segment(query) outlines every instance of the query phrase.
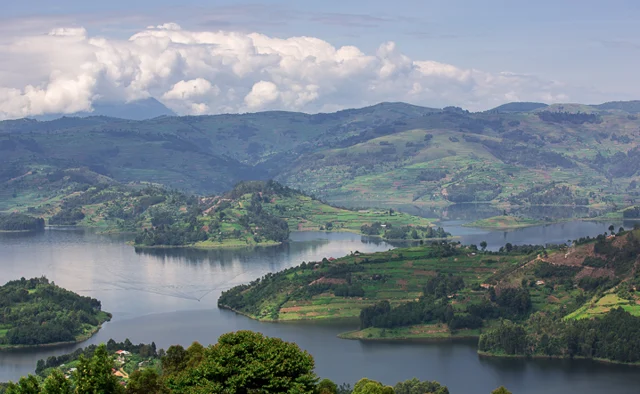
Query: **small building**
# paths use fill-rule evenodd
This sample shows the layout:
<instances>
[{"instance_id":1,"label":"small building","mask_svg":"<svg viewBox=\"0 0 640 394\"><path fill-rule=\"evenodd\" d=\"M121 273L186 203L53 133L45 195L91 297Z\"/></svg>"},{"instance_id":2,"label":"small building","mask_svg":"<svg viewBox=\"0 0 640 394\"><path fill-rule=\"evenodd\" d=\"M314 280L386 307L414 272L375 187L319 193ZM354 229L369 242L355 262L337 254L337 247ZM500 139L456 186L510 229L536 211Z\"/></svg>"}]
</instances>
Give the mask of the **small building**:
<instances>
[{"instance_id":1,"label":"small building","mask_svg":"<svg viewBox=\"0 0 640 394\"><path fill-rule=\"evenodd\" d=\"M130 355L131 353L125 350L119 350L115 352L116 354L126 356L126 355Z\"/></svg>"},{"instance_id":2,"label":"small building","mask_svg":"<svg viewBox=\"0 0 640 394\"><path fill-rule=\"evenodd\" d=\"M535 284L538 286L544 285L546 283L542 280L537 280Z\"/></svg>"},{"instance_id":3,"label":"small building","mask_svg":"<svg viewBox=\"0 0 640 394\"><path fill-rule=\"evenodd\" d=\"M333 257L329 257L328 260L329 261L331 262L337 260Z\"/></svg>"},{"instance_id":4,"label":"small building","mask_svg":"<svg viewBox=\"0 0 640 394\"><path fill-rule=\"evenodd\" d=\"M491 285L486 283L482 283L481 285L480 283L480 287L484 289L488 289L492 287Z\"/></svg>"}]
</instances>

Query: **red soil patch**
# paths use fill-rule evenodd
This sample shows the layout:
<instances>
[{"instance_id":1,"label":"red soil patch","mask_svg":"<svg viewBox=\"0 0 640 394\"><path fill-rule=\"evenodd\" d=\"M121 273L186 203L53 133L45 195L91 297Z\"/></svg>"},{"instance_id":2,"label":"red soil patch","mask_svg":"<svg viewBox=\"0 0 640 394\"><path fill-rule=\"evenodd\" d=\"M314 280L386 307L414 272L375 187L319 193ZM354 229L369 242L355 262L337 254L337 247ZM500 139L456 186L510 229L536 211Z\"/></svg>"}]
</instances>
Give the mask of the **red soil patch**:
<instances>
[{"instance_id":1,"label":"red soil patch","mask_svg":"<svg viewBox=\"0 0 640 394\"><path fill-rule=\"evenodd\" d=\"M404 279L398 279L396 283L401 286L401 287L403 290L407 290L408 281Z\"/></svg>"},{"instance_id":2,"label":"red soil patch","mask_svg":"<svg viewBox=\"0 0 640 394\"><path fill-rule=\"evenodd\" d=\"M571 248L563 253L561 252L550 255L546 260L548 263L556 265L561 265L580 266L586 257L590 256L594 256L594 244L590 244L575 248Z\"/></svg>"}]
</instances>

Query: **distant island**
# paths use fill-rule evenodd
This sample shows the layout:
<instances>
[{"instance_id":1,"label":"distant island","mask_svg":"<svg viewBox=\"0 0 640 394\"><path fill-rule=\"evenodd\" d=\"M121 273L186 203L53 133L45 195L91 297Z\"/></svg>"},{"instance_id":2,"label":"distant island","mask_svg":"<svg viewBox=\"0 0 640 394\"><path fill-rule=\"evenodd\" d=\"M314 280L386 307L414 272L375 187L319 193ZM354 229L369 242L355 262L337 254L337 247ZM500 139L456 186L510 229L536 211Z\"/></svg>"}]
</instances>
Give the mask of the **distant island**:
<instances>
[{"instance_id":1,"label":"distant island","mask_svg":"<svg viewBox=\"0 0 640 394\"><path fill-rule=\"evenodd\" d=\"M167 212L154 214L151 220L153 226L138 232L134 244L140 247L185 246L204 248L275 245L287 241L291 231L345 231L397 241L421 241L452 236L440 227L434 227L430 220L388 209L350 210L331 206L309 196L273 181L240 182L233 190L221 196L202 199L194 206L183 210L184 214Z\"/></svg>"},{"instance_id":2,"label":"distant island","mask_svg":"<svg viewBox=\"0 0 640 394\"><path fill-rule=\"evenodd\" d=\"M43 218L38 218L23 214L17 213L12 213L10 214L0 214L0 232L31 232L44 230L45 226L45 222Z\"/></svg>"},{"instance_id":3,"label":"distant island","mask_svg":"<svg viewBox=\"0 0 640 394\"><path fill-rule=\"evenodd\" d=\"M18 348L47 346L84 341L89 338L99 330L102 324L110 319L111 315L101 310L101 302L89 297L85 297L59 287L45 277L10 281L0 288L0 346L0 350Z\"/></svg>"},{"instance_id":4,"label":"distant island","mask_svg":"<svg viewBox=\"0 0 640 394\"><path fill-rule=\"evenodd\" d=\"M576 357L594 358L624 363L640 363L640 294L635 289L640 280L635 267L640 263L640 224L636 230L626 231L622 229L607 235L577 240L570 246L505 245L497 253L449 242L435 242L420 247L404 248L371 254L354 253L341 259L304 262L299 266L262 277L246 285L237 286L222 293L218 305L261 321L280 321L348 318L360 320L360 330L341 334L341 338L368 340L480 337L479 351L485 355ZM575 349L571 343L587 343Z\"/></svg>"},{"instance_id":5,"label":"distant island","mask_svg":"<svg viewBox=\"0 0 640 394\"><path fill-rule=\"evenodd\" d=\"M463 224L466 227L472 227L492 229L511 229L527 227L539 225L545 223L544 221L525 218L507 215L503 215L499 216L496 216L484 219L480 219L475 221Z\"/></svg>"}]
</instances>

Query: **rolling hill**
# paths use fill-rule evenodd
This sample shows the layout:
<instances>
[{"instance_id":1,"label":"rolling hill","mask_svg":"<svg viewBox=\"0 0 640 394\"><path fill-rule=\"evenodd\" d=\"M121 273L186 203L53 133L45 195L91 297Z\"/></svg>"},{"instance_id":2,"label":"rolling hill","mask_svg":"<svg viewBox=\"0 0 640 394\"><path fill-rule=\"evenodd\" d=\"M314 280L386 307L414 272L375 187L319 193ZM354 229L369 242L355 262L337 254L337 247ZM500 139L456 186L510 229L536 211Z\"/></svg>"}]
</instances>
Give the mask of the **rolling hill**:
<instances>
[{"instance_id":1,"label":"rolling hill","mask_svg":"<svg viewBox=\"0 0 640 394\"><path fill-rule=\"evenodd\" d=\"M279 111L233 115L166 117L137 121L103 117L65 118L44 122L26 119L0 122L0 195L5 207L35 192L19 182L29 173L40 172L47 174L60 170L85 167L96 173L122 183L151 182L190 192L222 193L241 180L272 179L342 205L374 206L385 203L443 206L463 202L488 202L503 206L533 205L530 195L540 196L540 190L552 189L548 195L562 195L562 205L588 205L594 207L623 207L633 205L639 196L640 166L640 121L634 113L634 101L591 106L572 104L511 103L483 113L471 113L455 106L442 109L425 108L402 103L383 103L371 107L314 115Z\"/></svg>"}]
</instances>

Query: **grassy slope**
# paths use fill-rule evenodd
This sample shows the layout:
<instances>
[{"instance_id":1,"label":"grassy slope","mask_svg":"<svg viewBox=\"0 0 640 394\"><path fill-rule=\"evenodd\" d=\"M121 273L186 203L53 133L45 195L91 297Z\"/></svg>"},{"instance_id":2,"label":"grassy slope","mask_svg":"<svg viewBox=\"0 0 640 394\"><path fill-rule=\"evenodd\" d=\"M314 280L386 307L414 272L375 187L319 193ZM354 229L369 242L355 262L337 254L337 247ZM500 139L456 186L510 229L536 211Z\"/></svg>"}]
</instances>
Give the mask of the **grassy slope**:
<instances>
[{"instance_id":1,"label":"grassy slope","mask_svg":"<svg viewBox=\"0 0 640 394\"><path fill-rule=\"evenodd\" d=\"M466 287L451 300L455 310L464 311L467 304L481 302L486 296L486 292L477 286L484 283L502 287L518 287L524 281L529 284L532 304L532 312L563 313L570 311L565 318L581 318L597 316L617 306L621 306L632 314L640 315L640 293L634 292L629 300L616 295L616 288L596 293L583 306L576 300L585 292L576 286L568 288L562 284L563 277L547 276L541 277L536 268L538 264L547 263L557 266L574 267L576 277L606 275L612 271L595 271L579 264L585 257L593 253L592 243L568 249L550 253L548 257L537 255L487 255L463 249L457 256L445 258L424 258L430 247L407 248L373 254L353 255L339 259L332 263L323 263L314 269L298 267L286 273L288 284L275 291L263 292L254 312L240 311L257 320L278 320L285 321L346 318L358 318L361 309L382 300L388 300L392 306L415 300L422 294L421 290L429 278L437 273L451 274L463 277ZM476 336L484 330L495 326L498 321L486 321L483 329L451 331L444 324L426 324L390 329L371 328L342 334L341 338L354 339L408 339L461 337ZM329 277L333 265L358 265L362 270L352 273L352 283L361 284L366 292L364 297L337 297L330 291L309 298L297 296L299 289L321 278ZM254 284L242 293L255 291ZM374 275L381 275L385 280L374 280ZM636 236L640 236L640 231L635 231ZM628 277L620 276L623 281Z\"/></svg>"},{"instance_id":2,"label":"grassy slope","mask_svg":"<svg viewBox=\"0 0 640 394\"><path fill-rule=\"evenodd\" d=\"M394 226L422 226L427 227L433 224L431 220L395 211L391 215L388 210L376 209L368 209L356 211L333 207L307 196L299 195L291 197L278 197L269 204L265 204L265 208L276 215L286 220L293 231L318 230L322 227L326 230L335 231L347 231L359 233L362 225L369 224L376 222L388 223ZM284 207L283 211L276 210L275 205ZM327 229L327 223L332 223L331 229Z\"/></svg>"},{"instance_id":3,"label":"grassy slope","mask_svg":"<svg viewBox=\"0 0 640 394\"><path fill-rule=\"evenodd\" d=\"M361 309L381 300L389 300L392 305L414 300L421 295L422 288L430 277L438 273L450 273L464 277L467 287L459 293L460 307L467 302L474 302L486 292L471 290L476 286L491 280L500 270L512 269L529 260L530 256L502 256L497 258L480 254L473 255L471 251L447 258L424 258L426 247L414 247L357 256L353 255L338 259L334 264L359 265L363 270L354 274L365 290L365 296L361 298L337 297L329 292L315 296L310 299L289 299L288 294L293 287L263 299L260 303L261 312L249 316L261 320L272 320L271 312L278 307L278 320L292 320L358 317ZM297 269L288 276L301 278L308 277L310 282L317 279L318 274L329 271L331 264L326 264L315 270ZM372 280L374 275L384 275L385 280Z\"/></svg>"},{"instance_id":4,"label":"grassy slope","mask_svg":"<svg viewBox=\"0 0 640 394\"><path fill-rule=\"evenodd\" d=\"M390 223L394 226L420 226L427 227L432 226L432 222L427 219L403 213L394 212L393 215L389 215L389 211L372 209L364 211L355 211L333 207L307 196L295 193L291 196L275 195L271 201L262 204L263 208L270 213L285 220L288 224L291 231L346 231L361 234L360 227L365 224L380 222ZM203 226L211 226L213 221L217 221L221 211L225 214L221 222L221 232L228 235L221 241L209 240L197 243L193 246L203 248L260 246L276 245L278 243L266 240L259 243L255 242L252 232L248 231L238 223L238 219L247 214L247 208L251 202L251 194L246 194L236 199L228 202L229 206L223 210L217 209L220 200L215 200L211 208L207 209L201 219ZM229 236L234 230L240 232L239 236ZM330 227L326 227L328 223L332 223Z\"/></svg>"},{"instance_id":5,"label":"grassy slope","mask_svg":"<svg viewBox=\"0 0 640 394\"><path fill-rule=\"evenodd\" d=\"M564 182L574 186L580 196L588 196L594 192L589 204L615 203L623 205L632 198L626 188L632 180L639 180L638 174L630 178L615 178L610 184L604 174L593 169L582 161L594 158L597 151L606 156L617 151L625 151L639 145L640 140L634 131L638 126L638 121L621 114L603 115L603 124L570 125L542 122L535 113L501 114L504 132L522 130L536 137L545 144L541 149L562 154L576 162L576 168L536 167L506 163L491 154L482 143L465 141L464 135L476 137L482 140L505 141L501 133L486 128L483 135L461 132L452 125L441 124L435 119L428 125L392 135L381 137L349 147L323 151L321 155L309 155L300 159L280 177L295 186L304 188L335 202L360 201L362 205L378 201L425 204L448 204L446 189L454 184L476 182L502 185L503 190L493 202L505 202L511 195L520 193L532 187L551 182ZM447 169L450 175L439 181L419 181L417 177L423 169ZM605 131L631 137L632 144L623 144L597 136L599 131ZM424 142L425 133L434 136L426 146L415 146ZM382 154L390 145L396 148L396 154ZM452 141L449 137L454 137L459 141ZM519 122L510 126L508 122Z\"/></svg>"}]
</instances>

